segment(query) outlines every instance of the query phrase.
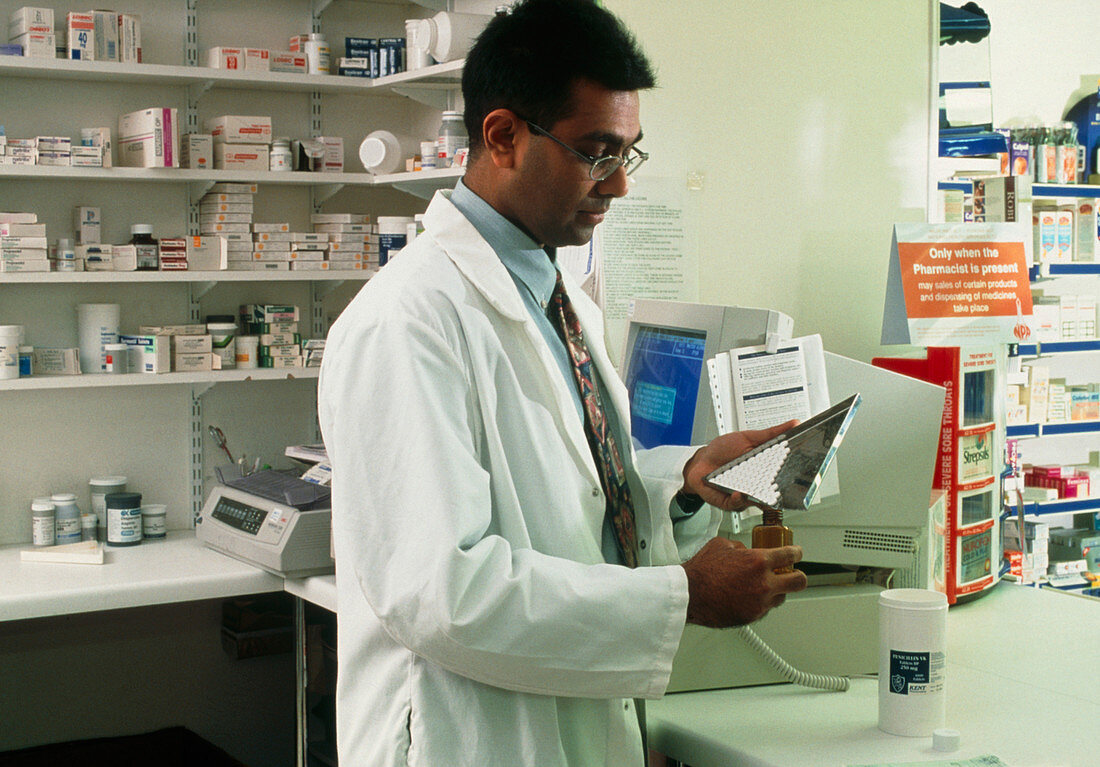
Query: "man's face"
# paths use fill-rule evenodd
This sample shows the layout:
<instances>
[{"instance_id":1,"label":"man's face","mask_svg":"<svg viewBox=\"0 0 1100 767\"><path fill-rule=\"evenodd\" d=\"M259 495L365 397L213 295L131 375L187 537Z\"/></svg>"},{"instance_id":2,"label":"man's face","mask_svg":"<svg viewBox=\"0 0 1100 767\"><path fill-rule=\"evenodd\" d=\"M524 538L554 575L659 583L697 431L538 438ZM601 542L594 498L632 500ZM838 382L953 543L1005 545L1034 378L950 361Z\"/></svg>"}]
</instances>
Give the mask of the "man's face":
<instances>
[{"instance_id":1,"label":"man's face","mask_svg":"<svg viewBox=\"0 0 1100 767\"><path fill-rule=\"evenodd\" d=\"M591 239L595 226L601 222L613 198L625 196L628 189L627 175L621 168L603 181L594 181L589 174L591 166L549 138L525 127L528 146L519 167L520 174L516 190L515 213L521 224L544 246L582 245ZM573 109L571 115L552 126L541 126L565 144L579 152L594 157L623 154L640 139L639 102L637 91L612 91L588 81L580 81L573 87Z\"/></svg>"}]
</instances>

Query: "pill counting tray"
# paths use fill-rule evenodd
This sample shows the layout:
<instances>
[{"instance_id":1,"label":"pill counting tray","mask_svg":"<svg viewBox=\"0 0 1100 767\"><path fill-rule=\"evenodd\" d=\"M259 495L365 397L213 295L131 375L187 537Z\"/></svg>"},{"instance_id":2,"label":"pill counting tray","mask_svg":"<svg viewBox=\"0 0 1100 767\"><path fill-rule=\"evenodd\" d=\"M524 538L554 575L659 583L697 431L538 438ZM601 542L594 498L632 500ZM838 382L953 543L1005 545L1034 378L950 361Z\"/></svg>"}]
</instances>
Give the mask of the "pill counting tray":
<instances>
[{"instance_id":1,"label":"pill counting tray","mask_svg":"<svg viewBox=\"0 0 1100 767\"><path fill-rule=\"evenodd\" d=\"M852 420L861 400L857 393L778 436L752 449L708 475L704 480L711 486L728 493L741 493L752 503L789 510L804 510L810 506Z\"/></svg>"}]
</instances>

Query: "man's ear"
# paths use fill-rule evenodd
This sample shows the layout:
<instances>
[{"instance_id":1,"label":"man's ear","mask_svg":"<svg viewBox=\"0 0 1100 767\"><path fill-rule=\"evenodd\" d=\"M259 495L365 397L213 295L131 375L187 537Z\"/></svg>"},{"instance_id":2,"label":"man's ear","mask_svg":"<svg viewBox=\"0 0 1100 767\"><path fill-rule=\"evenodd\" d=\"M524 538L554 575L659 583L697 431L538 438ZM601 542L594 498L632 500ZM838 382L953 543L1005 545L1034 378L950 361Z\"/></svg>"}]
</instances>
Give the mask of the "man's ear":
<instances>
[{"instance_id":1,"label":"man's ear","mask_svg":"<svg viewBox=\"0 0 1100 767\"><path fill-rule=\"evenodd\" d=\"M497 109L487 114L482 125L483 145L494 165L499 168L515 168L517 161L517 139L522 142L523 122L513 111L506 109Z\"/></svg>"}]
</instances>

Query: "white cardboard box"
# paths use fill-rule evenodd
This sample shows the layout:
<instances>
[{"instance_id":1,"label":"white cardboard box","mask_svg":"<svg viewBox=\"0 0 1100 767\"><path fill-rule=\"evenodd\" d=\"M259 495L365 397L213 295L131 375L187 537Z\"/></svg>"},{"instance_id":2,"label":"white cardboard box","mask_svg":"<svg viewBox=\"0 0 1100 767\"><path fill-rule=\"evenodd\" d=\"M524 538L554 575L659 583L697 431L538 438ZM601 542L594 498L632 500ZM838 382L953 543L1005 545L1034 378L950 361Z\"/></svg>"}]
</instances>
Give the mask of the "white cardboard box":
<instances>
[{"instance_id":1,"label":"white cardboard box","mask_svg":"<svg viewBox=\"0 0 1100 767\"><path fill-rule=\"evenodd\" d=\"M95 60L95 17L90 13L83 13L69 12L66 17L66 58L73 60Z\"/></svg>"},{"instance_id":2,"label":"white cardboard box","mask_svg":"<svg viewBox=\"0 0 1100 767\"><path fill-rule=\"evenodd\" d=\"M243 70L245 67L243 49L235 47L218 46L207 49L207 67L231 70Z\"/></svg>"},{"instance_id":3,"label":"white cardboard box","mask_svg":"<svg viewBox=\"0 0 1100 767\"><path fill-rule=\"evenodd\" d=\"M94 20L95 44L95 61L119 61L119 39L118 14L113 11L96 10L91 12Z\"/></svg>"},{"instance_id":4,"label":"white cardboard box","mask_svg":"<svg viewBox=\"0 0 1100 767\"><path fill-rule=\"evenodd\" d=\"M11 38L10 43L21 45L23 49L23 56L33 58L56 58L56 36L52 33L32 33L28 32Z\"/></svg>"},{"instance_id":5,"label":"white cardboard box","mask_svg":"<svg viewBox=\"0 0 1100 767\"><path fill-rule=\"evenodd\" d=\"M270 152L268 145L258 144L218 143L215 136L214 153L214 169L265 171L269 170Z\"/></svg>"},{"instance_id":6,"label":"white cardboard box","mask_svg":"<svg viewBox=\"0 0 1100 767\"><path fill-rule=\"evenodd\" d=\"M213 140L211 134L186 134L181 140L180 167L194 169L212 169L213 153Z\"/></svg>"},{"instance_id":7,"label":"white cardboard box","mask_svg":"<svg viewBox=\"0 0 1100 767\"><path fill-rule=\"evenodd\" d=\"M243 48L244 68L247 71L270 71L270 51L267 49L253 48Z\"/></svg>"},{"instance_id":8,"label":"white cardboard box","mask_svg":"<svg viewBox=\"0 0 1100 767\"><path fill-rule=\"evenodd\" d=\"M215 235L213 236L191 236L187 238L187 251L188 269L206 271L223 270L227 269L227 241L222 237Z\"/></svg>"},{"instance_id":9,"label":"white cardboard box","mask_svg":"<svg viewBox=\"0 0 1100 767\"><path fill-rule=\"evenodd\" d=\"M178 111L174 108L151 108L119 116L119 165L125 167L179 167L179 128Z\"/></svg>"},{"instance_id":10,"label":"white cardboard box","mask_svg":"<svg viewBox=\"0 0 1100 767\"><path fill-rule=\"evenodd\" d=\"M259 144L270 145L272 137L272 122L270 116L256 116L224 115L207 119L204 124L205 130L212 135L215 144L227 143L232 144L259 145Z\"/></svg>"},{"instance_id":11,"label":"white cardboard box","mask_svg":"<svg viewBox=\"0 0 1100 767\"><path fill-rule=\"evenodd\" d=\"M141 18L140 14L120 13L118 17L118 38L119 62L130 63L142 63L141 36Z\"/></svg>"}]
</instances>

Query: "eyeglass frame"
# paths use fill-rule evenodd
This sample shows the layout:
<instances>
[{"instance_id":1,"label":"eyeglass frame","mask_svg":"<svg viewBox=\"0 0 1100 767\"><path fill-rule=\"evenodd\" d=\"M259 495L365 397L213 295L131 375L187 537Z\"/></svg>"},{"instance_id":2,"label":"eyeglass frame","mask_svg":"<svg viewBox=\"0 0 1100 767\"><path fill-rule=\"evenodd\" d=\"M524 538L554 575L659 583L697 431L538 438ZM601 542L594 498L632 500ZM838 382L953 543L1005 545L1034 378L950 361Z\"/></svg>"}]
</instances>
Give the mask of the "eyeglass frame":
<instances>
[{"instance_id":1,"label":"eyeglass frame","mask_svg":"<svg viewBox=\"0 0 1100 767\"><path fill-rule=\"evenodd\" d=\"M579 159L590 165L589 175L592 180L600 182L609 178L620 168L624 168L626 175L630 175L649 159L650 155L634 146L629 147L626 152L633 150L636 154L628 158L625 154L594 157L578 151L561 140L545 129L529 120L524 119L527 126L535 132L550 139L570 152ZM613 160L619 161L609 172L601 176L597 176L597 170L601 165Z\"/></svg>"}]
</instances>

